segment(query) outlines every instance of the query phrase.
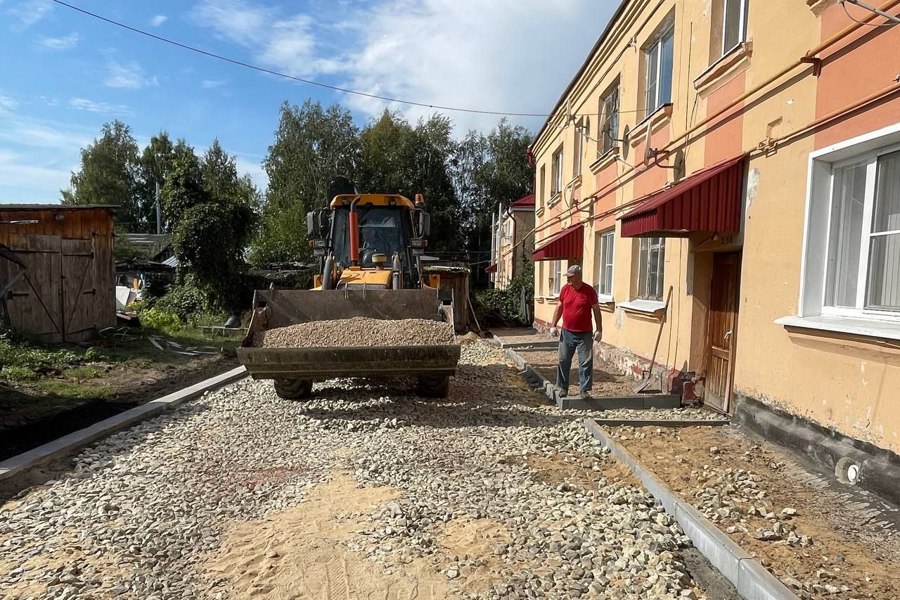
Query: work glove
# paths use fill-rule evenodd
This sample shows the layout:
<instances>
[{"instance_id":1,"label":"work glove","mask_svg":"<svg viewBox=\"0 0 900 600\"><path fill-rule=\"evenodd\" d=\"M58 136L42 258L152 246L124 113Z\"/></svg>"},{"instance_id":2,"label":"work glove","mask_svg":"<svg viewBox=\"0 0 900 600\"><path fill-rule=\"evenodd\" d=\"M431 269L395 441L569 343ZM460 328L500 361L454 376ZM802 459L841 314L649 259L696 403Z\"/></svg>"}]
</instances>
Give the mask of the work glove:
<instances>
[{"instance_id":1,"label":"work glove","mask_svg":"<svg viewBox=\"0 0 900 600\"><path fill-rule=\"evenodd\" d=\"M549 331L550 335L553 337L558 337L559 335L559 329L556 327L551 327Z\"/></svg>"},{"instance_id":2,"label":"work glove","mask_svg":"<svg viewBox=\"0 0 900 600\"><path fill-rule=\"evenodd\" d=\"M602 331L598 331L600 330L594 332L593 337L594 341L599 342L602 340Z\"/></svg>"}]
</instances>

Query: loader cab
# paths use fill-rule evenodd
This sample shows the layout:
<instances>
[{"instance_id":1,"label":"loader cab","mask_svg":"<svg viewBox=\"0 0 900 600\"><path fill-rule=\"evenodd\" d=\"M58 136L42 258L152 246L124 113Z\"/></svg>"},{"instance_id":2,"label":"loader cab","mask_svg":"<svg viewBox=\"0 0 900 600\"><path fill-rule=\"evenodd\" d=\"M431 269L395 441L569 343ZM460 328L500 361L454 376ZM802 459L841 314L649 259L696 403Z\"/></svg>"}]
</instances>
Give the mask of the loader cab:
<instances>
[{"instance_id":1,"label":"loader cab","mask_svg":"<svg viewBox=\"0 0 900 600\"><path fill-rule=\"evenodd\" d=\"M421 284L417 259L424 250L422 222L427 223L427 215L407 198L397 195L371 194L345 194L336 196L330 204L330 216L326 244L333 257L336 278L333 285L337 290L346 287L363 287L375 289L418 288Z\"/></svg>"}]
</instances>

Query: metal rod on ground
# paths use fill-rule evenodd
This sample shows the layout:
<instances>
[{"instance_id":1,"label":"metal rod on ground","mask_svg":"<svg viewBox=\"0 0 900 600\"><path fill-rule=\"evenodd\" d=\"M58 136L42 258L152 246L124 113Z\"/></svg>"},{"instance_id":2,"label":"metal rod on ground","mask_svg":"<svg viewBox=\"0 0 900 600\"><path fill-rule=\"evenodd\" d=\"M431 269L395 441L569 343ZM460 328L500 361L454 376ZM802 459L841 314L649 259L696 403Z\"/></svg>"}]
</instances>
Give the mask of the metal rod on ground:
<instances>
[{"instance_id":1,"label":"metal rod on ground","mask_svg":"<svg viewBox=\"0 0 900 600\"><path fill-rule=\"evenodd\" d=\"M653 372L660 342L663 328L667 320L669 307L674 286L670 286L667 294L664 313L659 326L658 334L649 370L644 372L642 380L637 385L634 389L634 393L658 393L662 391L661 386L655 387L651 387L653 376Z\"/></svg>"},{"instance_id":2,"label":"metal rod on ground","mask_svg":"<svg viewBox=\"0 0 900 600\"><path fill-rule=\"evenodd\" d=\"M483 333L477 318L473 304L471 300L471 294L467 294L467 302L468 306L471 311L473 318L474 319L479 333Z\"/></svg>"}]
</instances>

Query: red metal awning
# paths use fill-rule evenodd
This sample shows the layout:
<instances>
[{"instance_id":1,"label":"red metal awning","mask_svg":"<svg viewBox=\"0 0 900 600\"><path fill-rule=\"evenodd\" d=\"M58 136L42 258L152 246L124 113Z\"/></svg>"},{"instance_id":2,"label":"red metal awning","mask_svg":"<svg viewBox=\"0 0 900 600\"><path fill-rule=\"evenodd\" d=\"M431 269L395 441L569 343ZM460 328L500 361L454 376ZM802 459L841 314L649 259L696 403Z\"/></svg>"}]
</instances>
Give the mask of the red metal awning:
<instances>
[{"instance_id":1,"label":"red metal awning","mask_svg":"<svg viewBox=\"0 0 900 600\"><path fill-rule=\"evenodd\" d=\"M547 260L563 260L580 261L583 255L584 243L583 225L579 223L568 228L543 241L533 253L532 259L536 261Z\"/></svg>"},{"instance_id":2,"label":"red metal awning","mask_svg":"<svg viewBox=\"0 0 900 600\"><path fill-rule=\"evenodd\" d=\"M646 201L636 209L621 217L621 237L679 237L694 232L725 233L736 233L740 231L746 154L742 155L697 172L668 189L656 192L645 197Z\"/></svg>"},{"instance_id":3,"label":"red metal awning","mask_svg":"<svg viewBox=\"0 0 900 600\"><path fill-rule=\"evenodd\" d=\"M492 263L487 267L483 270L487 273L496 273L498 269L498 264L496 263Z\"/></svg>"}]
</instances>

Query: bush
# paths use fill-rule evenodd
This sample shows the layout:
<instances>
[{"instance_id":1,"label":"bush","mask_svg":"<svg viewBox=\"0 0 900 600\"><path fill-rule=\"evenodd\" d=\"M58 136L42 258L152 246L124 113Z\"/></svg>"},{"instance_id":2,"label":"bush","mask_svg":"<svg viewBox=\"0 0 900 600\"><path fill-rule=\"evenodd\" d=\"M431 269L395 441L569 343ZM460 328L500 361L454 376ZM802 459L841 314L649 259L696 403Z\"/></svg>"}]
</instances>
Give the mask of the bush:
<instances>
[{"instance_id":1,"label":"bush","mask_svg":"<svg viewBox=\"0 0 900 600\"><path fill-rule=\"evenodd\" d=\"M525 265L524 272L511 280L508 286L504 290L492 289L486 290L476 293L474 301L479 318L487 322L500 322L506 325L531 325L533 310L534 273L532 262L528 261Z\"/></svg>"},{"instance_id":2,"label":"bush","mask_svg":"<svg viewBox=\"0 0 900 600\"><path fill-rule=\"evenodd\" d=\"M173 287L154 304L154 308L177 315L181 322L185 323L193 316L201 313L210 312L209 300L207 294L196 286L188 279Z\"/></svg>"},{"instance_id":3,"label":"bush","mask_svg":"<svg viewBox=\"0 0 900 600\"><path fill-rule=\"evenodd\" d=\"M181 328L182 322L181 318L176 313L166 311L158 306L141 312L140 317L141 324L144 328L154 330L163 333L177 331Z\"/></svg>"}]
</instances>

